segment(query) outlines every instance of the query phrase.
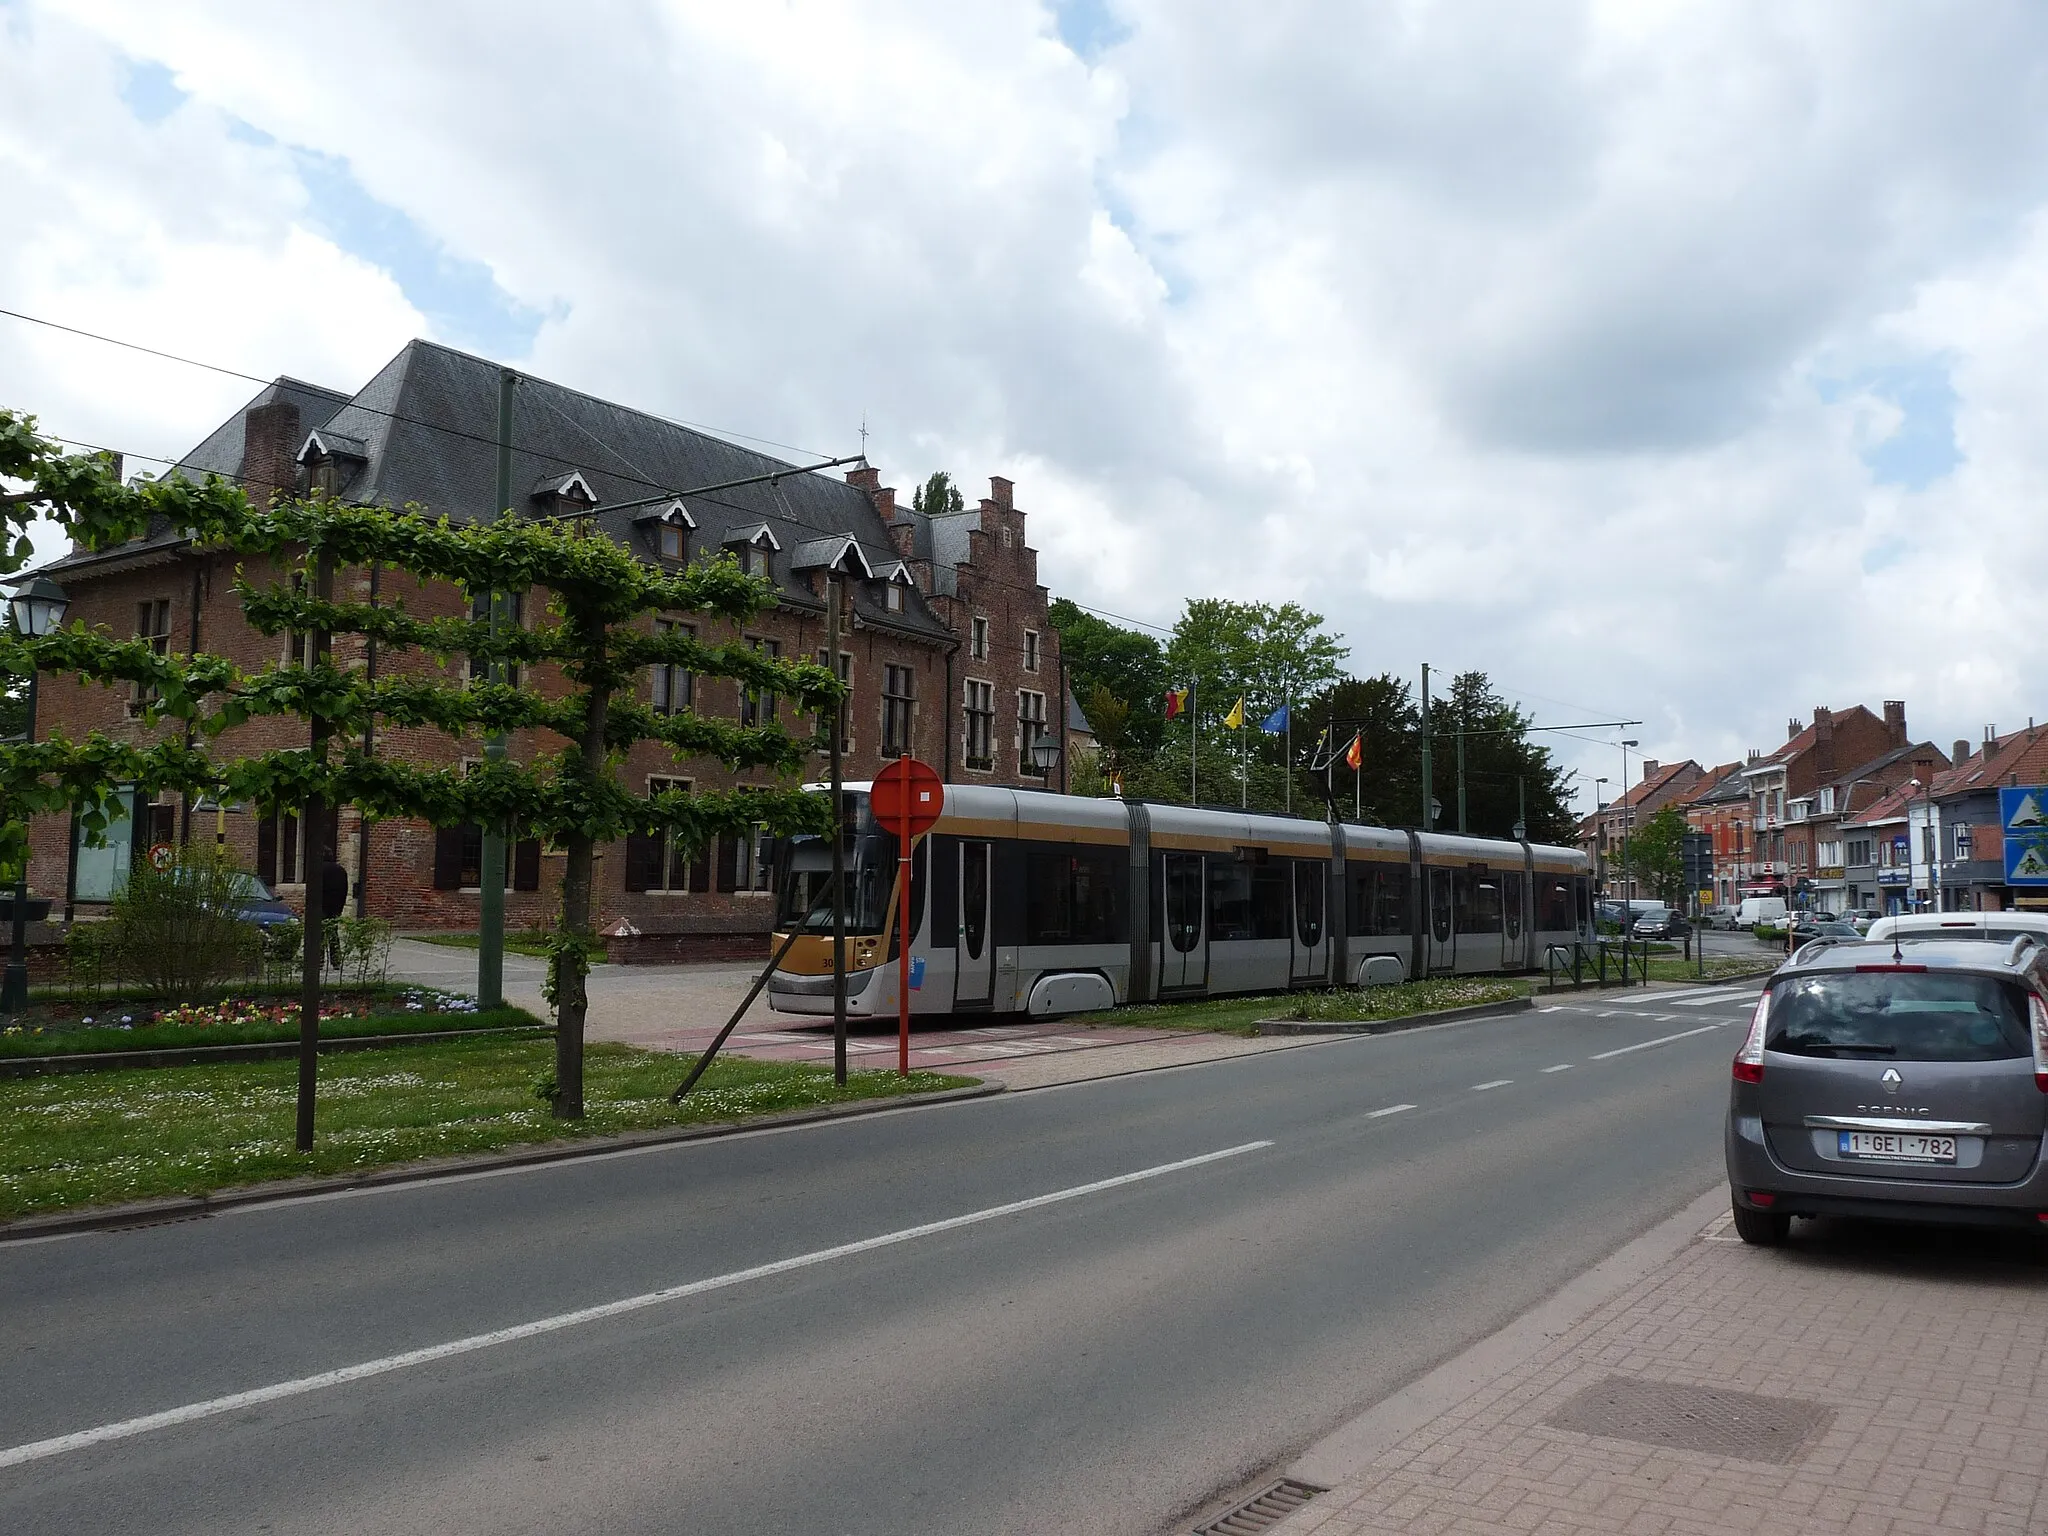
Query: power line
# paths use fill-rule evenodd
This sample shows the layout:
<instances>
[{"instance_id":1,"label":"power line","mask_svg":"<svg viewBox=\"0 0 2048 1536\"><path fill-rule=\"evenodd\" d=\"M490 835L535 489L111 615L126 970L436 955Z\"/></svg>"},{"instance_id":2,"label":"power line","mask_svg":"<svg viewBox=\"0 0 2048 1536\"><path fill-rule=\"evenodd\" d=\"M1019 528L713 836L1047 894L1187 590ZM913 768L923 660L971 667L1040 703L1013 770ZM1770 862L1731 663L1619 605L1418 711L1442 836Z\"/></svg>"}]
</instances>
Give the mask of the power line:
<instances>
[{"instance_id":1,"label":"power line","mask_svg":"<svg viewBox=\"0 0 2048 1536\"><path fill-rule=\"evenodd\" d=\"M225 376L267 386L276 381L234 369L5 308L0 308L0 315ZM386 419L448 434L453 437L497 448L497 440L443 423L434 422L350 400L347 407ZM52 435L53 440L101 452L115 452L149 463L160 463L175 467L183 460L86 444ZM800 517L778 496L779 516L799 527L828 538L842 535L848 531L816 525ZM648 478L642 472L605 471L614 478L663 494L680 494L676 488ZM710 432L757 442L774 443L716 427L639 412L654 420L689 430ZM1105 618L1171 635L1172 629L1066 599L1082 610ZM975 581L1022 592L1036 592L1039 588L977 571ZM749 516L759 515L757 510L711 496L699 496L692 498ZM556 414L618 458L624 458L550 402L546 402ZM545 462L575 468L583 467L572 460L528 449L522 451ZM248 478L209 471L232 483L246 484ZM791 449L802 453L812 450ZM779 448L791 446L775 443Z\"/></svg>"}]
</instances>

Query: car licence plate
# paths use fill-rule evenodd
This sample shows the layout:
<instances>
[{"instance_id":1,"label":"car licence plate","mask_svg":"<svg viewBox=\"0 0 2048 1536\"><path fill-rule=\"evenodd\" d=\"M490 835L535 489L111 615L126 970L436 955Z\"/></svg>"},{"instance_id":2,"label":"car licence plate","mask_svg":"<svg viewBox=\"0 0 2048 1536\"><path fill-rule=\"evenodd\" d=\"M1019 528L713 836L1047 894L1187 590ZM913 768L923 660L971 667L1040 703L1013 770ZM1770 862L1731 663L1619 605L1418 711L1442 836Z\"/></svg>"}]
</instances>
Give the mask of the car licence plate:
<instances>
[{"instance_id":1,"label":"car licence plate","mask_svg":"<svg viewBox=\"0 0 2048 1536\"><path fill-rule=\"evenodd\" d=\"M1838 1155L1845 1158L1873 1159L1896 1161L1954 1163L1957 1156L1956 1137L1914 1133L1838 1132Z\"/></svg>"}]
</instances>

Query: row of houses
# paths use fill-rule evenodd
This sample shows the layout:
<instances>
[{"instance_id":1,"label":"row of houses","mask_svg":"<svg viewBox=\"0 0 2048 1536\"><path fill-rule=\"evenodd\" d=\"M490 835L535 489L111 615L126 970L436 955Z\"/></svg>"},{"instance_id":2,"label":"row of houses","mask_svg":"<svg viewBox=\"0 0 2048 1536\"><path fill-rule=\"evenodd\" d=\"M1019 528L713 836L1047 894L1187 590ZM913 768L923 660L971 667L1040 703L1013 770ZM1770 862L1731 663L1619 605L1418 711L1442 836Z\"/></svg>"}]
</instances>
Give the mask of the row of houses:
<instances>
[{"instance_id":1,"label":"row of houses","mask_svg":"<svg viewBox=\"0 0 2048 1536\"><path fill-rule=\"evenodd\" d=\"M1816 707L1809 721L1789 720L1786 741L1773 752L1750 751L1745 761L1715 765L1645 761L1641 779L1581 823L1580 841L1596 862L1602 888L1621 898L1638 894L1619 866L1624 836L1668 806L1680 809L1692 830L1712 837L1712 904L1732 906L1748 896L1778 896L1816 911L1993 910L2048 903L2048 894L2008 884L1998 791L2048 781L2048 727L2002 733L1987 725L1979 743L1956 739L1949 751L1909 738L1903 701L1885 701L1880 709Z\"/></svg>"},{"instance_id":2,"label":"row of houses","mask_svg":"<svg viewBox=\"0 0 2048 1536\"><path fill-rule=\"evenodd\" d=\"M777 603L744 625L708 624L700 638L835 666L851 688L843 745L848 780L868 779L885 761L908 754L934 764L948 781L1059 789L1093 738L1066 684L1065 661L1012 482L992 476L988 496L956 512L907 508L865 463L842 478L814 472L616 403L524 374L511 381L514 510L528 516L583 515L650 564L676 567L724 551L775 584ZM236 479L257 499L315 491L365 505L414 506L459 520L496 516L501 365L435 344L415 340L354 393L279 377L183 458L171 473ZM481 830L368 819L345 806L311 839L292 816L127 794L118 834L97 840L60 816L33 822L30 885L70 910L89 909L116 890L132 860L156 846L213 836L295 904L323 845L353 874L355 911L410 929L475 929L480 916ZM233 589L238 560L163 524L117 549L69 554L45 570L68 592L71 618L172 652L220 654L251 670L288 655L290 641L251 628ZM751 953L772 924L766 840L733 838L700 853L619 846L600 856L598 921L618 930L629 959ZM134 690L44 677L37 733L144 738L146 700ZM782 702L674 668L656 668L640 684L645 703L750 723L775 718L808 735ZM559 901L561 858L531 842L508 858L507 923L528 929L549 923ZM475 613L476 596L370 569L337 572L336 595L403 604L419 617ZM642 742L621 768L627 784L644 791L723 788L747 778ZM379 730L377 750L409 761L448 766L481 755L482 746L426 730ZM335 657L381 674L467 668L466 660L375 652L374 641L339 637ZM292 721L254 720L222 739L227 752L291 746ZM825 655L829 571L844 597L837 658ZM523 731L508 743L515 758L557 749L560 743ZM545 667L521 681L544 692L561 686ZM260 587L279 574L252 560L244 574Z\"/></svg>"}]
</instances>

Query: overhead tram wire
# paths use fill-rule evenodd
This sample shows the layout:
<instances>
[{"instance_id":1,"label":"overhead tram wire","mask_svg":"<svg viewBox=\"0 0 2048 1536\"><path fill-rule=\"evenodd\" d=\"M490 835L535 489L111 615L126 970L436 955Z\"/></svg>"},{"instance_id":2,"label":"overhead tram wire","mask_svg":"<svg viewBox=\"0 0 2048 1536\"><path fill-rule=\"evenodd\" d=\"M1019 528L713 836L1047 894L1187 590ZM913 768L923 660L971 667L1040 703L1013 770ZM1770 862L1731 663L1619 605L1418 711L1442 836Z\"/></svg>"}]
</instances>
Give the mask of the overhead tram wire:
<instances>
[{"instance_id":1,"label":"overhead tram wire","mask_svg":"<svg viewBox=\"0 0 2048 1536\"><path fill-rule=\"evenodd\" d=\"M273 384L276 380L137 343L0 307L0 315L183 365L265 386ZM410 416L351 400L348 407L378 417L443 433L456 438L497 448L497 439L445 424ZM657 494L646 499L651 502L669 496L680 498L690 496L747 516L759 516L758 509L744 507L685 489L680 491L647 478L642 473L623 473L615 471L605 471L616 479L647 488ZM799 452L806 451L784 444L681 419L656 416L652 413L638 412L655 420L692 430L763 443ZM1100 617L1167 635L1174 633L1171 628L1067 599L1076 607ZM146 463L160 463L175 467L181 460L105 447L87 445L46 433L55 441L90 447L90 451L121 453ZM785 520L822 537L842 537L847 530L826 528L784 511ZM1038 587L984 574L976 579L988 584L1022 592L1036 592ZM522 450L532 457L573 468L585 467L572 460L532 450ZM209 471L224 480L238 484L247 483L246 478ZM791 474L775 478L792 478L797 474L815 472L792 466ZM855 462L853 457L835 462Z\"/></svg>"}]
</instances>

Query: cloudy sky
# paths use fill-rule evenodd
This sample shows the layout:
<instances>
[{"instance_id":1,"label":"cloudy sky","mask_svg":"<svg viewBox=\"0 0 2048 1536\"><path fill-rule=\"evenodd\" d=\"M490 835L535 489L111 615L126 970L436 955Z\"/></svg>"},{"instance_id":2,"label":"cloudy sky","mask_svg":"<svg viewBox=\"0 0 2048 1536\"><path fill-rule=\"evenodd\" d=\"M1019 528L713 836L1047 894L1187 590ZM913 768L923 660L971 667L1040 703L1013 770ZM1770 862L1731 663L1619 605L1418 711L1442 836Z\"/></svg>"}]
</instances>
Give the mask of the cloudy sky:
<instances>
[{"instance_id":1,"label":"cloudy sky","mask_svg":"<svg viewBox=\"0 0 2048 1536\"><path fill-rule=\"evenodd\" d=\"M287 372L352 390L410 337L423 334L642 408L824 455L868 451L905 492L930 469L1014 477L1054 592L1161 624L1191 595L1303 600L1346 635L1358 671L1482 668L1549 724L1636 716L1647 755L1721 761L1773 744L1815 705L1905 698L1914 734L1941 742L2048 716L2047 526L2048 8L2032 1L1740 0L1258 0L701 0L353 0L345 9L241 0L0 0L0 305L266 376ZM65 436L148 455L182 452L241 402L250 386L0 318L0 396ZM1615 747L1559 738L1585 777L1619 774Z\"/></svg>"}]
</instances>

